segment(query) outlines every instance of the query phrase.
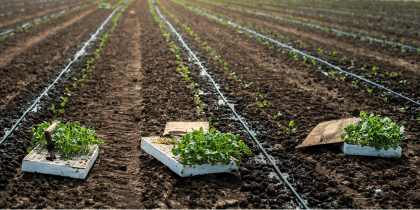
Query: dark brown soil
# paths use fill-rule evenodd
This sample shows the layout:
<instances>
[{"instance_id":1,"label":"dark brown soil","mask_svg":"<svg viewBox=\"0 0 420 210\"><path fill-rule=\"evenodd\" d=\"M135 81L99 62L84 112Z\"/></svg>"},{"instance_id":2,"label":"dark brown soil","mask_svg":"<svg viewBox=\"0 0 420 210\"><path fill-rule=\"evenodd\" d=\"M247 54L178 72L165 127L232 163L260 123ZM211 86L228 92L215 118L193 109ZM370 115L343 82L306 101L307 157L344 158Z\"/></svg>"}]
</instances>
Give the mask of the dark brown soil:
<instances>
[{"instance_id":1,"label":"dark brown soil","mask_svg":"<svg viewBox=\"0 0 420 210\"><path fill-rule=\"evenodd\" d=\"M54 116L48 108L60 102L60 96L66 87L71 87L73 77L80 77L80 71L96 47L87 48L87 54L72 66L72 71L64 77L40 104L41 108L36 113L31 112L15 132L0 147L0 208L226 208L298 208L292 193L273 175L274 169L261 157L261 152L226 106L218 104L219 97L206 77L201 76L200 70L182 47L183 64L189 67L192 79L199 84L191 91L177 70L177 60L149 11L147 0L133 2L123 14L101 53L101 58L94 63L95 68L88 76L87 80L74 89L62 115ZM236 73L243 76L244 82L239 84L223 70L223 65L218 62L180 26L171 21L203 63L222 91L251 129L295 189L307 201L310 208L420 208L419 201L419 122L415 118L419 111L416 107L404 114L399 108L406 102L391 96L387 104L379 96L379 90L374 90L374 96L366 93L366 84L359 83L359 87L353 87L347 82L324 76L289 56L222 25L190 11L170 1L162 0L167 9L216 50ZM216 127L221 131L239 134L254 153L243 158L239 172L182 178L140 148L141 137L161 135L167 122L174 121L205 121L210 116L221 125ZM72 179L56 176L22 172L20 167L32 134L28 126L55 119L74 122L79 121L84 125L93 127L98 135L106 144L101 147L99 156L85 180ZM338 147L330 146L295 149L318 123L331 120L357 116L360 110L389 117L398 124L404 124L409 139L400 143L404 153L401 158L380 158L343 155ZM100 10L94 10L95 15L70 25L72 30L63 29L52 35L51 43L45 40L27 49L37 49L13 58L10 63L16 65L26 60L12 61L23 55L38 69L51 66L50 74L32 82L1 111L2 128L10 128L13 120L18 118L24 109L51 81L108 14ZM205 115L197 116L194 98L195 88L199 88L206 94L200 96L202 102L206 104ZM51 51L59 56L52 63L44 64L51 57L34 59L30 56ZM258 89L269 104L261 109L253 97ZM290 137L285 134L286 126L290 120L295 120L297 129ZM67 41L64 31L80 38ZM374 196L373 191L378 188L384 191L384 195ZM275 119L271 117L279 111L284 115ZM60 50L49 48L55 41ZM245 19L249 15L238 14L237 18ZM244 83L252 83L251 87L243 89ZM41 25L34 37L42 34ZM89 30L83 32L77 27L83 27ZM61 24L72 20L63 18Z\"/></svg>"}]
</instances>

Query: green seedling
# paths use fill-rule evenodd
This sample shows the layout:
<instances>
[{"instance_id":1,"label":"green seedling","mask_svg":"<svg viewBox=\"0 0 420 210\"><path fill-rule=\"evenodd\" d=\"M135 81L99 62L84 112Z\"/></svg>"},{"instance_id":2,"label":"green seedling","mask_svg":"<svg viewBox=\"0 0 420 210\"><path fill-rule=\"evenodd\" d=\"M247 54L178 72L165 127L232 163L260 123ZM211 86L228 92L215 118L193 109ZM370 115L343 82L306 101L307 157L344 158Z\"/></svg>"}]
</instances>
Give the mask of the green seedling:
<instances>
[{"instance_id":1,"label":"green seedling","mask_svg":"<svg viewBox=\"0 0 420 210\"><path fill-rule=\"evenodd\" d=\"M343 57L341 60L346 60L347 58L344 54Z\"/></svg>"},{"instance_id":2,"label":"green seedling","mask_svg":"<svg viewBox=\"0 0 420 210\"><path fill-rule=\"evenodd\" d=\"M401 80L400 83L406 85L408 85L406 84L410 85L410 82L408 82L405 80Z\"/></svg>"},{"instance_id":3,"label":"green seedling","mask_svg":"<svg viewBox=\"0 0 420 210\"><path fill-rule=\"evenodd\" d=\"M267 105L267 100L265 100L260 104L257 105L261 108Z\"/></svg>"},{"instance_id":4,"label":"green seedling","mask_svg":"<svg viewBox=\"0 0 420 210\"><path fill-rule=\"evenodd\" d=\"M56 112L55 106L53 103L51 108L50 108L53 112L54 115L57 115L57 110Z\"/></svg>"},{"instance_id":5,"label":"green seedling","mask_svg":"<svg viewBox=\"0 0 420 210\"><path fill-rule=\"evenodd\" d=\"M411 107L409 106L405 107L400 109L404 112L408 112L406 111Z\"/></svg>"},{"instance_id":6,"label":"green seedling","mask_svg":"<svg viewBox=\"0 0 420 210\"><path fill-rule=\"evenodd\" d=\"M389 75L390 77L397 76L398 76L398 73L390 73Z\"/></svg>"},{"instance_id":7,"label":"green seedling","mask_svg":"<svg viewBox=\"0 0 420 210\"><path fill-rule=\"evenodd\" d=\"M373 67L371 73L372 75L376 74L377 67Z\"/></svg>"},{"instance_id":8,"label":"green seedling","mask_svg":"<svg viewBox=\"0 0 420 210\"><path fill-rule=\"evenodd\" d=\"M251 86L253 84L251 83L247 84L246 83L244 87L245 89Z\"/></svg>"},{"instance_id":9,"label":"green seedling","mask_svg":"<svg viewBox=\"0 0 420 210\"><path fill-rule=\"evenodd\" d=\"M372 93L373 89L371 89L367 88L367 91L370 95Z\"/></svg>"},{"instance_id":10,"label":"green seedling","mask_svg":"<svg viewBox=\"0 0 420 210\"><path fill-rule=\"evenodd\" d=\"M242 83L243 77L242 76L235 81L241 83Z\"/></svg>"},{"instance_id":11,"label":"green seedling","mask_svg":"<svg viewBox=\"0 0 420 210\"><path fill-rule=\"evenodd\" d=\"M384 92L383 92L382 96L383 94L383 99L386 103L387 102L387 98L386 94L388 93Z\"/></svg>"},{"instance_id":12,"label":"green seedling","mask_svg":"<svg viewBox=\"0 0 420 210\"><path fill-rule=\"evenodd\" d=\"M293 128L293 127L295 123L294 121L290 121L289 123L289 127L287 128L286 129L286 134L290 136L292 134L290 133L296 130L296 128Z\"/></svg>"},{"instance_id":13,"label":"green seedling","mask_svg":"<svg viewBox=\"0 0 420 210\"><path fill-rule=\"evenodd\" d=\"M76 83L73 83L73 86L76 90L77 86Z\"/></svg>"},{"instance_id":14,"label":"green seedling","mask_svg":"<svg viewBox=\"0 0 420 210\"><path fill-rule=\"evenodd\" d=\"M351 60L351 65L354 66L354 60Z\"/></svg>"},{"instance_id":15,"label":"green seedling","mask_svg":"<svg viewBox=\"0 0 420 210\"><path fill-rule=\"evenodd\" d=\"M220 124L216 122L212 122L213 119L210 117L208 119L210 127L210 129L212 129L216 126Z\"/></svg>"},{"instance_id":16,"label":"green seedling","mask_svg":"<svg viewBox=\"0 0 420 210\"><path fill-rule=\"evenodd\" d=\"M314 69L315 67L315 59L311 59L311 61L313 65Z\"/></svg>"},{"instance_id":17,"label":"green seedling","mask_svg":"<svg viewBox=\"0 0 420 210\"><path fill-rule=\"evenodd\" d=\"M360 80L355 80L357 81L352 81L352 86L357 87L357 85L359 81Z\"/></svg>"},{"instance_id":18,"label":"green seedling","mask_svg":"<svg viewBox=\"0 0 420 210\"><path fill-rule=\"evenodd\" d=\"M364 66L360 69L363 70L367 67L365 63Z\"/></svg>"},{"instance_id":19,"label":"green seedling","mask_svg":"<svg viewBox=\"0 0 420 210\"><path fill-rule=\"evenodd\" d=\"M279 110L279 112L273 116L273 119L275 119L280 116L282 116L282 114Z\"/></svg>"},{"instance_id":20,"label":"green seedling","mask_svg":"<svg viewBox=\"0 0 420 210\"><path fill-rule=\"evenodd\" d=\"M340 80L345 81L345 78L347 77L340 77Z\"/></svg>"},{"instance_id":21,"label":"green seedling","mask_svg":"<svg viewBox=\"0 0 420 210\"><path fill-rule=\"evenodd\" d=\"M189 88L192 90L192 88L196 85L198 84L194 82L193 82L191 83Z\"/></svg>"},{"instance_id":22,"label":"green seedling","mask_svg":"<svg viewBox=\"0 0 420 210\"><path fill-rule=\"evenodd\" d=\"M206 113L201 111L205 108L205 104L201 104L200 106L196 106L197 110L197 115L200 116L200 114L204 114Z\"/></svg>"},{"instance_id":23,"label":"green seedling","mask_svg":"<svg viewBox=\"0 0 420 210\"><path fill-rule=\"evenodd\" d=\"M335 50L332 54L332 56L335 56L337 53Z\"/></svg>"},{"instance_id":24,"label":"green seedling","mask_svg":"<svg viewBox=\"0 0 420 210\"><path fill-rule=\"evenodd\" d=\"M334 71L328 71L328 75L329 73L334 79Z\"/></svg>"},{"instance_id":25,"label":"green seedling","mask_svg":"<svg viewBox=\"0 0 420 210\"><path fill-rule=\"evenodd\" d=\"M259 93L259 89L256 94L255 93L254 97L257 101L259 96L261 100L262 97L263 99L263 95Z\"/></svg>"}]
</instances>

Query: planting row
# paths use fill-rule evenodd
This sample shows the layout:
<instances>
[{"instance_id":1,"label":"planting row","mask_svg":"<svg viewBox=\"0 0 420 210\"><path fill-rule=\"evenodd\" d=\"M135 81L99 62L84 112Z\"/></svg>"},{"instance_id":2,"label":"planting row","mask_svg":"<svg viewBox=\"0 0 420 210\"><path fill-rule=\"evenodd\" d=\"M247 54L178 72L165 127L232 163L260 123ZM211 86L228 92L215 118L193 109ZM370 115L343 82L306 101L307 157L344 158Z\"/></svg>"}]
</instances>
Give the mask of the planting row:
<instances>
[{"instance_id":1,"label":"planting row","mask_svg":"<svg viewBox=\"0 0 420 210\"><path fill-rule=\"evenodd\" d=\"M283 40L287 43L294 42L294 44L289 44L296 48L316 55L325 60L332 60L333 63L340 63L347 66L345 69L360 75L361 74L370 79L381 83L385 80L392 86L397 86L397 92L412 92L412 90L417 90L417 84L412 81L413 76L417 74L415 70L415 65L411 65L412 67L400 65L403 63L392 62L392 57L389 57L387 62L394 65L378 66L384 60L377 56L372 56L376 53L367 49L365 54L362 49L346 48L348 46L340 42L325 42L324 38L321 39L322 34L319 35L319 39L314 37L314 33L308 34L295 32L291 32L289 27L277 25L270 20L256 15L252 18L247 17L239 12L229 12L227 16L218 12L227 10L221 10L217 7L212 7L207 4L196 3L197 5L202 5L206 8L210 8L214 9L216 15L224 18L237 20L237 24L241 24L247 22L246 27L252 27L259 30L264 34L267 34ZM325 46L326 43L328 47L320 47L321 45ZM345 38L341 39L349 42ZM410 65L407 61L405 63ZM396 61L401 62L401 60Z\"/></svg>"}]
</instances>

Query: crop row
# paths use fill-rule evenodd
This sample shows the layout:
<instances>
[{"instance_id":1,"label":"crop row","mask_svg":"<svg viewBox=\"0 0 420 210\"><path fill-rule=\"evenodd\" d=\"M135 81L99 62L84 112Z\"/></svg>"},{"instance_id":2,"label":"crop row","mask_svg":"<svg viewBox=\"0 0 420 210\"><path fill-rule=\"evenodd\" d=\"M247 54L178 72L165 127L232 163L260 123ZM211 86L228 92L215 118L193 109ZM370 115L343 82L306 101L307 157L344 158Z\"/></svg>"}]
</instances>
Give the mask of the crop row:
<instances>
[{"instance_id":1,"label":"crop row","mask_svg":"<svg viewBox=\"0 0 420 210\"><path fill-rule=\"evenodd\" d=\"M103 49L108 38L112 35L109 34L114 31L116 26L118 25L118 21L122 14L125 10L134 0L129 0L116 16L113 19L113 24L108 31L106 31L100 40L101 40L97 49L95 49L93 53L95 55L86 61L86 63L85 68L81 70L81 78L77 78L75 77L73 78L74 82L71 88L67 87L64 92L63 96L61 96L62 101L59 107L61 108L56 108L54 104L53 103L51 108L50 108L54 115L61 114L65 112L64 108L66 103L69 101L69 97L72 95L70 89L75 88L73 89L77 89L77 84L82 83L87 79L88 73L95 69L95 66L93 65L96 60L100 58L100 53ZM121 4L125 2L127 2L127 0L121 0L116 4L112 6L113 9L117 7Z\"/></svg>"},{"instance_id":2,"label":"crop row","mask_svg":"<svg viewBox=\"0 0 420 210\"><path fill-rule=\"evenodd\" d=\"M243 122L235 111L233 107L224 97L211 77L202 66L200 62L191 50L188 51L193 55L197 62L213 84L215 88L225 102L230 108L237 118L242 124L253 138L265 155L275 168L279 175L299 200L300 203L306 208L308 208L305 203L290 184L284 177L275 164L268 155L264 149L258 141ZM188 31L191 36L208 52L211 52L211 54L217 62L218 61L224 64L224 70L229 72L229 70L225 61L221 59L220 55L217 55L213 49L212 51L210 45L206 42L201 41L201 39L196 33L195 35L193 30L185 24L181 22L177 19L161 4L159 0L155 0L159 5L165 12L169 16L177 23ZM188 49L184 41L182 41L185 47ZM178 33L179 39L182 40ZM172 28L174 32L176 31ZM262 104L261 108L264 106ZM266 101L264 105L266 105ZM232 74L229 75L232 76Z\"/></svg>"},{"instance_id":3,"label":"crop row","mask_svg":"<svg viewBox=\"0 0 420 210\"><path fill-rule=\"evenodd\" d=\"M249 8L245 8L237 6L227 5L222 4L213 2L209 2L204 0L198 0L196 1L204 2L236 11L249 13L252 14L261 15L273 18L281 21L293 23L299 25L305 26L332 33L339 36L343 35L348 36L359 39L363 41L375 42L388 45L395 48L400 48L402 52L409 51L416 51L420 55L420 50L419 48L397 42L392 39L388 40L386 36L382 36L381 39L375 38L379 35L373 34L374 37L367 36L368 32L364 34L353 33L346 31L346 27L341 26L337 24L332 24L331 28L326 25L325 23L321 22L311 21L315 23L306 22L305 19L297 17L291 16L284 17L277 14L268 14L258 10L254 10ZM404 42L404 37L400 39ZM414 39L414 44L416 43Z\"/></svg>"},{"instance_id":4,"label":"crop row","mask_svg":"<svg viewBox=\"0 0 420 210\"><path fill-rule=\"evenodd\" d=\"M64 4L70 2L74 2L79 1L81 0L63 0L65 1L57 0L52 0L50 1L36 1L24 3L21 3L12 5L8 5L0 6L0 9L2 9L6 8L22 6L31 4L40 3L48 3L34 7L32 8L41 8L53 6L59 4ZM54 3L52 4L46 2L52 2L54 1L58 1L58 3ZM30 8L25 8L25 10L29 9Z\"/></svg>"},{"instance_id":5,"label":"crop row","mask_svg":"<svg viewBox=\"0 0 420 210\"><path fill-rule=\"evenodd\" d=\"M42 97L46 95L49 90L54 87L56 82L60 79L63 74L69 71L70 66L81 56L84 54L87 47L96 37L99 33L109 21L122 6L120 6L111 13L108 17L84 45L75 55L75 58L69 62L69 63L61 72L55 80L48 87L37 99L23 114L6 134L0 142L0 144L6 140L7 138L14 130L26 115L28 113L34 109L38 104ZM106 40L110 36L110 32L114 30L118 20L121 16L122 13L133 0L130 0L123 8L124 10L121 9L117 16L113 20L113 26L105 33L101 39L101 44L100 42L99 48L94 51L95 57L90 57L92 59L87 61L87 67L82 70L82 74L83 80L77 80L77 82L83 82L86 77L88 72L92 71L95 67L89 65L91 61L99 58L99 53L102 49ZM60 98L64 99L60 106L64 107L67 101L69 96L71 96L70 89L66 87L64 94L65 95ZM56 105L52 105L52 110L54 114L64 113L64 109L59 110L54 106ZM77 83L73 83L73 87L77 89Z\"/></svg>"},{"instance_id":6,"label":"crop row","mask_svg":"<svg viewBox=\"0 0 420 210\"><path fill-rule=\"evenodd\" d=\"M396 7L392 7L386 12L383 8L376 6L368 6L369 10L364 10L345 9L353 6L351 5L356 5L360 4L359 2L355 4L342 5L338 5L340 8L340 10L327 8L325 8L330 6L323 5L321 2L318 2L317 6L308 7L306 6L302 6L291 4L274 3L274 2L269 3L268 1L264 3L268 5L273 5L291 8L289 7L295 8L298 10L321 11L323 12L339 14L343 15L356 16L371 18L378 19L384 18L384 16L387 17L394 14L397 16L410 17L416 19L417 12L419 11L415 9L411 10L407 10L403 12L394 12ZM408 19L404 20L405 19L398 19L395 17L390 18L398 22L405 22L409 23L413 20ZM412 3L408 6L411 8L417 5ZM374 12L376 8L378 11Z\"/></svg>"},{"instance_id":7,"label":"crop row","mask_svg":"<svg viewBox=\"0 0 420 210\"><path fill-rule=\"evenodd\" d=\"M65 1L57 3L44 5L32 7L31 8L27 8L11 11L1 13L0 16L6 16L18 13L22 13L27 11L30 10L35 10L44 8L53 7L59 5L70 3L72 3L76 1L77 0L72 0L67 2Z\"/></svg>"},{"instance_id":8,"label":"crop row","mask_svg":"<svg viewBox=\"0 0 420 210\"><path fill-rule=\"evenodd\" d=\"M69 10L65 10L58 12L60 13L55 13L49 16L45 16L44 19L39 20L39 18L37 18L31 21L25 23L21 26L18 27L14 29L8 29L5 31L0 33L1 39L0 37L0 41L8 37L12 37L16 33L24 32L25 31L29 29L47 22L51 20L57 19L61 17L72 13L76 11L90 7L90 6L99 4L108 0L99 0L92 3L85 4L81 6L77 6Z\"/></svg>"},{"instance_id":9,"label":"crop row","mask_svg":"<svg viewBox=\"0 0 420 210\"><path fill-rule=\"evenodd\" d=\"M256 32L234 23L222 19L208 13L210 10L200 7L196 8L187 6L185 1L182 2L174 0L170 0L181 5L187 8L191 11L193 11L199 14L204 14L210 19L216 20L218 22L228 26L236 27L237 33L244 33L241 31L245 31L249 32L244 34L247 35L253 34L258 40L267 45L270 45L270 42L274 43L290 50L289 53L294 59L298 60L299 58L298 54L301 55L304 63L310 60L313 64L314 69L315 67L315 62L320 63L318 69L323 66L325 66L333 69L357 79L352 81L352 85L357 87L359 80L367 83L367 85L372 85L380 90L384 90L409 101L416 105L420 105L420 103L387 88L383 86L368 80L353 73L348 72L343 70L342 69L323 60L309 55L277 41L270 38L257 33ZM380 96L384 98L382 99L386 102L388 97L386 92L381 92ZM333 78L334 76L334 71L329 71ZM368 88L367 91L371 94L373 90ZM201 9L205 9L207 11L199 10ZM312 67L309 64L308 67ZM377 69L373 69L374 71Z\"/></svg>"},{"instance_id":10,"label":"crop row","mask_svg":"<svg viewBox=\"0 0 420 210\"><path fill-rule=\"evenodd\" d=\"M395 83L393 78L400 78L399 82L400 83L396 82L397 85L404 86L411 84L403 74L395 72L389 73L384 72L393 69L386 69L389 67L384 67L383 71L378 71L379 69L383 69L376 66L368 65L356 62L355 60L341 52L334 51L334 49L327 50L316 47L314 51L321 56L324 57L329 54L328 60L332 59L336 62L339 62L340 64L351 65L352 72L356 72L363 75L368 74L365 76L371 77L377 75L381 77L381 80L391 80L390 83ZM267 29L249 22L247 22L247 27L254 28L262 32L273 36L281 39L287 42L293 41L288 36L284 36L276 31L271 31ZM307 48L308 44L299 40L293 40L296 46L304 51L310 50ZM197 7L203 10L209 12L218 16L230 20L234 19L223 14L212 11L202 7ZM244 24L244 21L236 19L237 24ZM296 53L290 52L292 57L297 57ZM328 72L334 79L334 71ZM345 77L340 77L341 80L349 80ZM327 74L327 72L323 72L323 69L318 69L325 74ZM281 47L278 51L284 51ZM365 73L366 70L370 71L370 73ZM357 68L361 70L360 72L357 72ZM267 40L264 44L269 44ZM304 59L304 63L306 63L306 59ZM357 83L354 81L351 82L355 82L355 86ZM368 93L369 91L370 90L368 87ZM193 6L197 6L192 4ZM341 54L341 56L337 55Z\"/></svg>"},{"instance_id":11,"label":"crop row","mask_svg":"<svg viewBox=\"0 0 420 210\"><path fill-rule=\"evenodd\" d=\"M278 11L282 12L302 15L307 16L314 18L318 18L335 21L340 23L343 22L352 24L356 25L363 25L371 27L376 27L380 28L385 31L386 30L398 31L398 32L402 33L406 32L410 34L415 34L419 35L420 31L417 30L413 27L408 28L407 26L401 28L389 25L389 23L369 20L360 20L355 18L351 19L341 18L343 17L321 14L317 14L310 12L304 12L299 10L295 10L288 8L281 8L270 6L266 6L255 3L237 2L233 2L236 4L245 5L247 6ZM338 29L338 25L333 24L330 26ZM312 23L316 23L316 21L312 21L306 20ZM225 3L230 3L233 1L229 1ZM355 31L353 28L352 32L354 33ZM389 17L384 18L389 20ZM360 34L364 33L361 30Z\"/></svg>"}]
</instances>

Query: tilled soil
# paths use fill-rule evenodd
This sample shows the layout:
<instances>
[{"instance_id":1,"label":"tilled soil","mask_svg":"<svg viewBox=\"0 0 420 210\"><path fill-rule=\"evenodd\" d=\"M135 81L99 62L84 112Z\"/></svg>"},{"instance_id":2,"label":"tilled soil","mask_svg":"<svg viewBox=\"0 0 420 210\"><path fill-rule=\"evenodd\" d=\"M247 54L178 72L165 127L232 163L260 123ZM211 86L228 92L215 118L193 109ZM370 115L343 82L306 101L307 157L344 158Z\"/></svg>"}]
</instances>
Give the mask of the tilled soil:
<instances>
[{"instance_id":1,"label":"tilled soil","mask_svg":"<svg viewBox=\"0 0 420 210\"><path fill-rule=\"evenodd\" d=\"M83 2L83 0L68 0L64 1L57 1L47 2L31 3L23 2L26 4L18 4L1 7L2 6L0 3L0 16L4 16L9 15L16 13L22 13L27 12L33 10L38 10L43 9L56 7L62 5L70 5L73 3L79 2Z\"/></svg>"},{"instance_id":2,"label":"tilled soil","mask_svg":"<svg viewBox=\"0 0 420 210\"><path fill-rule=\"evenodd\" d=\"M182 47L183 64L188 65L192 78L199 85L192 90L177 71L177 60L153 19L146 0L138 0L127 8L101 54L101 58L94 63L96 68L89 74L87 80L73 90L64 114L55 117L48 109L52 103L58 104L59 98L65 87L70 87L72 76L80 77L78 73L94 48L88 49L88 53L74 65L70 74L57 85L45 99L40 110L29 115L24 123L0 148L0 208L294 208L298 206L292 194L276 176L273 169L262 156L259 150L226 106L218 104L219 98L207 78L201 76L200 70ZM410 113L402 113L398 107L404 102L392 96L387 104L379 97L368 95L364 89L353 87L337 78L331 79L308 68L285 53L277 52L251 38L236 33L232 30L169 1L162 0L168 10L197 33L203 41L207 41L237 74L245 77L243 83L236 83L216 60L207 52L182 28L171 21L203 63L222 91L251 129L295 189L307 201L310 208L419 208L419 164L418 123ZM244 156L239 172L181 178L140 148L141 137L161 135L168 121L205 121L210 116L221 125L216 127L223 132L239 133L254 154ZM55 176L21 172L20 165L31 137L30 125L55 119L74 122L95 128L98 137L106 143L101 147L99 156L85 180L78 180ZM403 154L401 159L390 159L343 155L338 147L330 146L295 149L318 123L330 120L357 116L360 110L390 117L394 122L405 124L408 140L401 142ZM194 97L195 88L202 89L201 101L206 104L205 115L197 116ZM262 109L257 106L262 100L256 101L253 97L258 89L269 104ZM295 121L297 129L291 136L285 135L285 127L291 119ZM373 196L373 190L379 188L385 191L385 195ZM8 125L20 115L16 112L9 118ZM279 111L284 114L274 120L272 116ZM34 82L34 84L45 87L45 82ZM243 84L252 83L250 88L244 89ZM77 51L72 47L66 54ZM21 106L15 106L15 111L19 111ZM26 99L18 99L26 104ZM33 97L28 90L27 95Z\"/></svg>"},{"instance_id":3,"label":"tilled soil","mask_svg":"<svg viewBox=\"0 0 420 210\"><path fill-rule=\"evenodd\" d=\"M215 50L234 70L238 76L244 75L244 83L253 83L249 89L238 88L238 83L230 78L229 83L236 89L227 91L229 101L234 96L238 102L235 108L245 119L256 122L255 129L261 132L256 137L265 140L266 147L274 157L277 152L282 160L287 159L291 160L290 167L297 167L307 172L292 173L298 177L306 174L314 180L302 180L303 186L297 186L298 191L303 194L307 189L311 191L307 196L309 204L314 207L328 208L333 206L343 208L347 207L358 208L400 208L415 207L417 202L417 185L405 184L406 189L401 191L400 186L404 183L413 183L419 179L417 168L418 152L419 147L416 141L418 133L418 122L411 116L403 113L395 107L397 103L385 103L379 98L373 98L361 89L353 87L336 79L331 81L321 74L317 74L286 54L277 53L253 39L239 35L222 25L195 14L169 1L163 1L166 6L181 22L186 24ZM338 147L330 146L324 147L316 147L300 150L295 149L318 123L330 120L358 116L360 110L388 116L396 122L402 123L406 126L409 139L402 143L403 155L402 159L388 159L369 157L351 157L343 155ZM388 173L395 174L395 183L387 183L386 178L382 180L373 178L371 174L383 174L382 166L386 166ZM298 130L292 137L285 136L285 128L289 120L299 121ZM269 104L261 110L258 106L253 96L258 90L265 96ZM373 188L387 189L389 195L379 196L373 196ZM280 110L283 114L281 119L272 120L272 116ZM223 69L222 64L212 61L217 69ZM211 53L205 53L208 60L213 60ZM226 77L228 73L220 73L219 78ZM404 194L393 198L396 193ZM330 201L325 204L321 201Z\"/></svg>"},{"instance_id":4,"label":"tilled soil","mask_svg":"<svg viewBox=\"0 0 420 210\"><path fill-rule=\"evenodd\" d=\"M291 41L285 40L281 41L288 42L295 47L302 50L312 52L318 57L349 67L359 74L363 75L366 77L371 77L371 71L374 66L378 68L376 76L382 80L387 81L401 88L406 88L419 93L420 86L416 81L420 79L420 75L417 70L420 63L420 56L416 53L409 53L394 49L386 45L382 46L378 43L370 43L366 41L355 40L351 37L343 36L337 36L331 33L299 25L281 21L272 18L235 11L212 5L195 1L190 1L195 4L229 16L234 19L240 19L245 22L249 22L260 27L267 28L271 31L276 31L284 37L290 37ZM305 42L308 46L308 48L294 42L299 40ZM410 85L405 85L398 82L405 80L411 83ZM398 77L390 77L389 73L398 73ZM335 56L329 55L335 51L339 53ZM318 48L329 53L322 53L317 50ZM351 60L354 60L354 66L351 65ZM366 64L365 70L360 69ZM348 58L342 61L344 55ZM260 34L265 32L258 31Z\"/></svg>"},{"instance_id":5,"label":"tilled soil","mask_svg":"<svg viewBox=\"0 0 420 210\"><path fill-rule=\"evenodd\" d=\"M30 21L34 19L43 17L43 16L56 13L68 8L72 8L79 5L83 5L83 4L92 2L92 0L82 0L84 1L80 1L69 3L71 4L58 5L54 7L49 7L41 9L34 10L30 10L26 12L22 12L11 14L13 15L8 15L1 17L0 18L0 31L4 31L3 30L16 28L16 25L22 24L26 21Z\"/></svg>"}]
</instances>

